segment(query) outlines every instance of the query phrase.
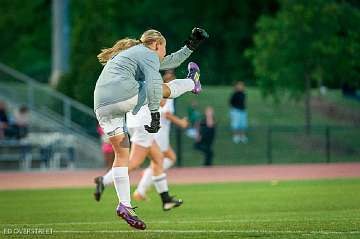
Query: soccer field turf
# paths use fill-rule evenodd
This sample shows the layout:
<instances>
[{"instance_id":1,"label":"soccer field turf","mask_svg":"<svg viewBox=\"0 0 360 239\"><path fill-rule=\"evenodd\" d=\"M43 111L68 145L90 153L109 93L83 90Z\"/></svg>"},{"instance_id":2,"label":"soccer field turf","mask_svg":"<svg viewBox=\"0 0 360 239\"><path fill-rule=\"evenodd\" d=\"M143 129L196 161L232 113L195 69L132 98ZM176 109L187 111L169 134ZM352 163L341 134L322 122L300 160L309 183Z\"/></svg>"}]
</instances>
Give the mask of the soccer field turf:
<instances>
[{"instance_id":1,"label":"soccer field turf","mask_svg":"<svg viewBox=\"0 0 360 239\"><path fill-rule=\"evenodd\" d=\"M162 212L160 205L160 200L153 190L150 194L151 201L133 204L139 206L137 213L146 221L148 228L144 231L136 231L132 229L123 221L117 218L114 211L117 199L113 188L107 188L101 202L95 202L92 197L93 188L76 189L0 191L0 209L1 238L122 238L257 238L360 238L360 178L349 180L292 181L284 182L263 182L197 185L175 185L171 187L172 193L181 196L185 201L183 206L169 212ZM4 234L12 231L18 231L24 228L52 230L52 235L34 235Z\"/></svg>"}]
</instances>

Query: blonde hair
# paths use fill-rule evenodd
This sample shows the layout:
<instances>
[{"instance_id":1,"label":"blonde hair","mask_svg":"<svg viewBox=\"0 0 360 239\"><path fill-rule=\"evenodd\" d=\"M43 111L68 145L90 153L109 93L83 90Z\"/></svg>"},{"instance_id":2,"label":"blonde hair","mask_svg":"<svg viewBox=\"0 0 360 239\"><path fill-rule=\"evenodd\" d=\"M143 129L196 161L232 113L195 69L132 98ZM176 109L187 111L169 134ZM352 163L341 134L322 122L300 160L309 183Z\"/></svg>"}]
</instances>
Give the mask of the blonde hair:
<instances>
[{"instance_id":1,"label":"blonde hair","mask_svg":"<svg viewBox=\"0 0 360 239\"><path fill-rule=\"evenodd\" d=\"M117 41L114 45L114 46L110 48L102 49L100 54L96 55L100 63L104 65L106 64L108 60L109 60L120 52L127 49L131 47L142 43L144 46L148 47L155 42L161 43L162 44L166 42L165 38L163 36L159 31L151 29L144 32L139 40L129 38L125 38Z\"/></svg>"}]
</instances>

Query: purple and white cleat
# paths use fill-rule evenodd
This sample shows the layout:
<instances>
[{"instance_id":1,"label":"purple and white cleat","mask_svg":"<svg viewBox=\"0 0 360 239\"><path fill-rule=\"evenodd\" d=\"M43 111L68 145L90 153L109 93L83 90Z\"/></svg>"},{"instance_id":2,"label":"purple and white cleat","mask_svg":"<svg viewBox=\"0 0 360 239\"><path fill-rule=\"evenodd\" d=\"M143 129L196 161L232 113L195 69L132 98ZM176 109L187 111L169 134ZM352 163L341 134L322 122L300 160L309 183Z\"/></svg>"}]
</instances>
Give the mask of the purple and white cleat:
<instances>
[{"instance_id":1,"label":"purple and white cleat","mask_svg":"<svg viewBox=\"0 0 360 239\"><path fill-rule=\"evenodd\" d=\"M195 85L194 89L191 91L195 94L199 94L201 91L202 90L200 80L200 70L197 64L193 62L190 62L188 65L188 73L187 78L189 78L193 80Z\"/></svg>"},{"instance_id":2,"label":"purple and white cleat","mask_svg":"<svg viewBox=\"0 0 360 239\"><path fill-rule=\"evenodd\" d=\"M140 230L144 230L146 228L146 224L141 220L139 219L134 210L135 208L125 206L124 204L120 203L119 204L116 210L117 215L126 221L130 226Z\"/></svg>"}]
</instances>

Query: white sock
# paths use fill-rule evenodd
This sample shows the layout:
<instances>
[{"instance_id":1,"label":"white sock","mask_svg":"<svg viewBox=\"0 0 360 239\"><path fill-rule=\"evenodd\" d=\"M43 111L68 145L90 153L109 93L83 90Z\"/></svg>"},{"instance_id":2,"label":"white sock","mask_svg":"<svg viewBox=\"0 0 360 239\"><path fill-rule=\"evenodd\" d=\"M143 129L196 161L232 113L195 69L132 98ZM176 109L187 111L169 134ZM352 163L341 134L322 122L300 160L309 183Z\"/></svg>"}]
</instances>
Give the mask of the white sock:
<instances>
[{"instance_id":1,"label":"white sock","mask_svg":"<svg viewBox=\"0 0 360 239\"><path fill-rule=\"evenodd\" d=\"M103 177L103 183L105 186L113 184L113 172L112 167Z\"/></svg>"},{"instance_id":2,"label":"white sock","mask_svg":"<svg viewBox=\"0 0 360 239\"><path fill-rule=\"evenodd\" d=\"M140 195L145 196L148 189L149 189L153 182L152 179L152 174L153 176L152 169L149 167L144 170L144 173L138 185L136 190Z\"/></svg>"},{"instance_id":3,"label":"white sock","mask_svg":"<svg viewBox=\"0 0 360 239\"><path fill-rule=\"evenodd\" d=\"M176 79L172 81L171 81L168 83L166 83L167 85L170 89L171 93L169 97L170 98L176 98L187 92L191 91L194 89L195 85L192 79Z\"/></svg>"},{"instance_id":4,"label":"white sock","mask_svg":"<svg viewBox=\"0 0 360 239\"><path fill-rule=\"evenodd\" d=\"M120 202L126 206L131 207L130 189L130 185L128 173L128 167L113 167L112 170L113 171L113 175L114 183L119 201Z\"/></svg>"},{"instance_id":5,"label":"white sock","mask_svg":"<svg viewBox=\"0 0 360 239\"><path fill-rule=\"evenodd\" d=\"M152 171L150 167L146 168L148 169L145 169L142 177L138 185L136 190L140 195L145 196L147 191L151 186L153 183L152 174L153 176ZM166 170L170 168L173 164L173 161L168 158L164 158L163 162L163 166L164 170Z\"/></svg>"},{"instance_id":6,"label":"white sock","mask_svg":"<svg viewBox=\"0 0 360 239\"><path fill-rule=\"evenodd\" d=\"M163 169L166 170L170 168L170 166L171 168L174 162L168 158L164 158L163 163Z\"/></svg>"},{"instance_id":7,"label":"white sock","mask_svg":"<svg viewBox=\"0 0 360 239\"><path fill-rule=\"evenodd\" d=\"M152 179L157 192L159 194L163 193L168 191L168 187L166 175L164 172L163 174L162 174L158 176L152 176Z\"/></svg>"}]
</instances>

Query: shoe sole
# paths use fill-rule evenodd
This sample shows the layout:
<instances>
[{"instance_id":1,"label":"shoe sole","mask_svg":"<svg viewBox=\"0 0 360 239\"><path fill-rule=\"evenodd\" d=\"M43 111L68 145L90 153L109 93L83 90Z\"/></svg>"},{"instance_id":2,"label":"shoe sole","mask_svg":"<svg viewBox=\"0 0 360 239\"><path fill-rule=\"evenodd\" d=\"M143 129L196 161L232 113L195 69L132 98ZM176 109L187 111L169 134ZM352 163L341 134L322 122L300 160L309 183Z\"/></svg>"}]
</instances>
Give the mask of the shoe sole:
<instances>
[{"instance_id":1,"label":"shoe sole","mask_svg":"<svg viewBox=\"0 0 360 239\"><path fill-rule=\"evenodd\" d=\"M201 88L200 75L199 71L197 72L196 72L193 80L194 82L194 84L198 84L200 85L199 89L191 91L195 94L201 94L199 93L203 90Z\"/></svg>"},{"instance_id":2,"label":"shoe sole","mask_svg":"<svg viewBox=\"0 0 360 239\"><path fill-rule=\"evenodd\" d=\"M170 210L178 207L182 205L184 203L182 202L178 204L175 204L175 205L171 207L166 209L167 208L163 208L163 211L170 211Z\"/></svg>"},{"instance_id":3,"label":"shoe sole","mask_svg":"<svg viewBox=\"0 0 360 239\"><path fill-rule=\"evenodd\" d=\"M139 230L144 230L146 229L146 225L144 223L131 221L129 220L127 220L125 213L117 212L117 215L123 219L125 221L132 227Z\"/></svg>"}]
</instances>

